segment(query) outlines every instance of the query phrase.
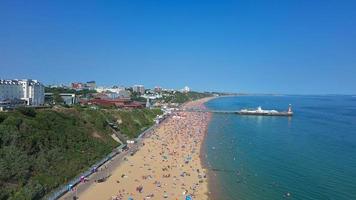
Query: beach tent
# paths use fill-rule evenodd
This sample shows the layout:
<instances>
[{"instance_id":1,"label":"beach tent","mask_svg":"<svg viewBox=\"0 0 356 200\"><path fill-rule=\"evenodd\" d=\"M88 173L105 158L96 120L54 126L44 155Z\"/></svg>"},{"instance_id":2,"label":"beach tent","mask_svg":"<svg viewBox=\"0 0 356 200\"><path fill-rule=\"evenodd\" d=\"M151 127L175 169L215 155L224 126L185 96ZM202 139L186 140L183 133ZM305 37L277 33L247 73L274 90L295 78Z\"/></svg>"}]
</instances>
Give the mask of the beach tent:
<instances>
[{"instance_id":1,"label":"beach tent","mask_svg":"<svg viewBox=\"0 0 356 200\"><path fill-rule=\"evenodd\" d=\"M187 195L185 199L186 200L193 200L191 196L189 195Z\"/></svg>"},{"instance_id":2,"label":"beach tent","mask_svg":"<svg viewBox=\"0 0 356 200\"><path fill-rule=\"evenodd\" d=\"M74 185L70 184L67 186L67 190L69 191L72 190L73 186Z\"/></svg>"},{"instance_id":3,"label":"beach tent","mask_svg":"<svg viewBox=\"0 0 356 200\"><path fill-rule=\"evenodd\" d=\"M83 182L85 181L85 177L83 176L80 177L80 182L84 183Z\"/></svg>"}]
</instances>

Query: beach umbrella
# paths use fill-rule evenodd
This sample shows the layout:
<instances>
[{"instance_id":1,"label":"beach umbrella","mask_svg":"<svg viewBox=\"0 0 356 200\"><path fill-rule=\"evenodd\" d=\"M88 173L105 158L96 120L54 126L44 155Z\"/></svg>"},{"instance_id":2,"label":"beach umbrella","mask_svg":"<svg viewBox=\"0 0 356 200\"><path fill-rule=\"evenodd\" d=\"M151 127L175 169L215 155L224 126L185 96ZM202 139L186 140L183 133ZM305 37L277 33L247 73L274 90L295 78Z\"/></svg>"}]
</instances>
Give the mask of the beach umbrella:
<instances>
[{"instance_id":1,"label":"beach umbrella","mask_svg":"<svg viewBox=\"0 0 356 200\"><path fill-rule=\"evenodd\" d=\"M187 195L185 199L186 200L193 200L191 196L189 195Z\"/></svg>"}]
</instances>

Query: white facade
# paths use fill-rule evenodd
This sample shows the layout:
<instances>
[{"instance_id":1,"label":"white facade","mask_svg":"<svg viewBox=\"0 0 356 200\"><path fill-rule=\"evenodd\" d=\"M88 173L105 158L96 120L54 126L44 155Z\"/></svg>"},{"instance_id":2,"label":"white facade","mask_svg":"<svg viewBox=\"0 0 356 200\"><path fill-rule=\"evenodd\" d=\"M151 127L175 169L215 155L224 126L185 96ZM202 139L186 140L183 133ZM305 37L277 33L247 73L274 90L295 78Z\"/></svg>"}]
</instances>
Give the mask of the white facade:
<instances>
[{"instance_id":1,"label":"white facade","mask_svg":"<svg viewBox=\"0 0 356 200\"><path fill-rule=\"evenodd\" d=\"M97 88L96 89L96 90L98 93L107 92L107 91L115 93L119 93L125 90L125 89L124 87L108 88L103 87L99 87Z\"/></svg>"},{"instance_id":2,"label":"white facade","mask_svg":"<svg viewBox=\"0 0 356 200\"><path fill-rule=\"evenodd\" d=\"M143 95L140 96L147 99L155 99L162 98L162 95L160 94L145 94Z\"/></svg>"},{"instance_id":3,"label":"white facade","mask_svg":"<svg viewBox=\"0 0 356 200\"><path fill-rule=\"evenodd\" d=\"M12 80L4 80L0 79L0 100L23 100L25 101L27 105L32 105L36 106L43 105L44 103L44 88L43 84L42 84L36 80L27 79L19 80L16 79Z\"/></svg>"},{"instance_id":4,"label":"white facade","mask_svg":"<svg viewBox=\"0 0 356 200\"><path fill-rule=\"evenodd\" d=\"M190 88L187 86L185 86L182 90L182 92L186 93L190 92Z\"/></svg>"},{"instance_id":5,"label":"white facade","mask_svg":"<svg viewBox=\"0 0 356 200\"><path fill-rule=\"evenodd\" d=\"M145 89L143 85L134 85L132 88L134 92L141 93L139 94L144 94L145 93Z\"/></svg>"},{"instance_id":6,"label":"white facade","mask_svg":"<svg viewBox=\"0 0 356 200\"><path fill-rule=\"evenodd\" d=\"M110 92L116 94L117 97L114 98L122 97L126 98L130 97L130 91L127 90L123 87L107 88L103 87L100 87L96 88L96 90L98 93L103 93Z\"/></svg>"}]
</instances>

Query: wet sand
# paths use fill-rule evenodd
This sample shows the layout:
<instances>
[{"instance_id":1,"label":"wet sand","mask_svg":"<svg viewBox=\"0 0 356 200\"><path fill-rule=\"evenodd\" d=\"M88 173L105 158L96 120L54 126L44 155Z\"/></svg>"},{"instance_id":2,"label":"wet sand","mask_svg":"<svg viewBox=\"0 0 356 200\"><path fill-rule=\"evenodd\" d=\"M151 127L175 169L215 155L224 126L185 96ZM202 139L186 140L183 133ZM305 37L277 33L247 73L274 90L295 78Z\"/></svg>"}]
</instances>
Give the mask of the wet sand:
<instances>
[{"instance_id":1,"label":"wet sand","mask_svg":"<svg viewBox=\"0 0 356 200\"><path fill-rule=\"evenodd\" d=\"M195 112L178 112L163 122L140 143L138 151L132 156L128 155L115 159L120 159L119 164L108 172L106 172L109 177L103 182L91 181L91 183L86 183L86 189L77 193L79 199L87 200L110 199L129 199L130 197L134 199L185 199L186 195L191 195L195 199L208 199L207 170L203 168L202 161L200 156L202 143L207 130L208 123L211 117L209 113ZM185 104L184 107L188 108L195 107L204 108L203 104L210 99L207 98ZM71 195L66 195L61 199L67 199Z\"/></svg>"}]
</instances>

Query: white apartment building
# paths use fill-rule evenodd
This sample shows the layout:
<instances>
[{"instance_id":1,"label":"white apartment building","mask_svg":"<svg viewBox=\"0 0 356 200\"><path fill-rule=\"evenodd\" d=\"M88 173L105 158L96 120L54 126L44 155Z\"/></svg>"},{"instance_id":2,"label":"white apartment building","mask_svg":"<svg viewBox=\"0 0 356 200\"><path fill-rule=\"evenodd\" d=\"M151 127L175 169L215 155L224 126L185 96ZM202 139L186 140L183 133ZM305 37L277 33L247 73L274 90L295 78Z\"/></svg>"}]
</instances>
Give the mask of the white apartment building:
<instances>
[{"instance_id":1,"label":"white apartment building","mask_svg":"<svg viewBox=\"0 0 356 200\"><path fill-rule=\"evenodd\" d=\"M141 93L139 94L144 94L145 93L145 89L144 85L134 85L132 88L134 92Z\"/></svg>"},{"instance_id":2,"label":"white apartment building","mask_svg":"<svg viewBox=\"0 0 356 200\"><path fill-rule=\"evenodd\" d=\"M99 93L114 93L113 97L118 98L122 97L125 98L129 98L131 93L123 87L114 87L110 88L102 87L97 87L96 90Z\"/></svg>"},{"instance_id":3,"label":"white apartment building","mask_svg":"<svg viewBox=\"0 0 356 200\"><path fill-rule=\"evenodd\" d=\"M16 79L10 80L6 80L0 79L0 101L9 100L11 101L16 100L24 100L26 103L26 105L31 105L36 106L43 105L44 103L44 86L38 81L37 80L25 79L20 80Z\"/></svg>"},{"instance_id":4,"label":"white apartment building","mask_svg":"<svg viewBox=\"0 0 356 200\"><path fill-rule=\"evenodd\" d=\"M107 91L115 93L119 93L125 90L125 88L123 87L107 88L109 87L98 87L95 89L98 93L109 92Z\"/></svg>"}]
</instances>

